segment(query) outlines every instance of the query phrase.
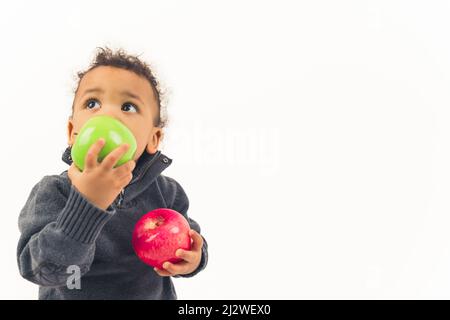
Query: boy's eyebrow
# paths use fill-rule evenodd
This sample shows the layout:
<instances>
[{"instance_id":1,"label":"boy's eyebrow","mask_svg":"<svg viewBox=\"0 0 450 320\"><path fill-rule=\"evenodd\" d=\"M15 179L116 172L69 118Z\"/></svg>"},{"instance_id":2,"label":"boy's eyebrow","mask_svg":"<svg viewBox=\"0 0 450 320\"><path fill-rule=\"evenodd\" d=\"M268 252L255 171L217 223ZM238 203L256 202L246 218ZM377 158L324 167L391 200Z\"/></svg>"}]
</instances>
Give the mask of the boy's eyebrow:
<instances>
[{"instance_id":1,"label":"boy's eyebrow","mask_svg":"<svg viewBox=\"0 0 450 320\"><path fill-rule=\"evenodd\" d=\"M143 105L144 103L141 98L137 95L129 91L125 90L120 92L121 95L130 97L140 101ZM82 97L89 93L93 92L97 92L104 93L104 90L100 88L92 88L85 90L82 96Z\"/></svg>"}]
</instances>

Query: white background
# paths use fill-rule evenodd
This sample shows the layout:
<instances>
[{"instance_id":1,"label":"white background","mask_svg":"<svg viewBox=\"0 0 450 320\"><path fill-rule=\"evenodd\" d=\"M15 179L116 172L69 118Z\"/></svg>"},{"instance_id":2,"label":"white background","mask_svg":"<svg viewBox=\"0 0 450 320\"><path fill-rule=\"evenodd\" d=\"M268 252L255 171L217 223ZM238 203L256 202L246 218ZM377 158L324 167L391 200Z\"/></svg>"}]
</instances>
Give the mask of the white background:
<instances>
[{"instance_id":1,"label":"white background","mask_svg":"<svg viewBox=\"0 0 450 320\"><path fill-rule=\"evenodd\" d=\"M450 166L450 41L450 4L445 1L129 1L12 1L0 3L1 176L0 195L2 209L1 232L0 299L37 299L37 287L20 277L17 266L18 215L31 190L44 175L60 173L68 167L59 159L67 144L66 125L75 86L74 73L87 67L97 46L121 47L151 63L169 92L168 113L170 120L161 150L174 161L164 174L178 179L187 192L191 203L189 215L199 222L209 245L210 260L207 269L192 279L174 279L179 299L314 299L450 298Z\"/></svg>"}]
</instances>

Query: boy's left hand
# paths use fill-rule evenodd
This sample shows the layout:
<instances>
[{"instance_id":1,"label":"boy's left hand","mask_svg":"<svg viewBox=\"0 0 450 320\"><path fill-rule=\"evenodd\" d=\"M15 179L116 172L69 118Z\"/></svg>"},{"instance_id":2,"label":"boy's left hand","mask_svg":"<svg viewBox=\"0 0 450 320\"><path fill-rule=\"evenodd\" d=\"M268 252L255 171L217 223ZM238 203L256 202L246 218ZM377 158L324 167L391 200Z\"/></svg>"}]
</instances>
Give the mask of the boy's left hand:
<instances>
[{"instance_id":1,"label":"boy's left hand","mask_svg":"<svg viewBox=\"0 0 450 320\"><path fill-rule=\"evenodd\" d=\"M177 263L171 263L167 261L163 264L163 269L154 268L155 272L161 276L170 276L187 274L191 273L196 270L200 263L202 254L203 239L201 235L192 229L188 232L192 240L191 250L187 250L179 249L176 252L176 256L182 259L182 261Z\"/></svg>"}]
</instances>

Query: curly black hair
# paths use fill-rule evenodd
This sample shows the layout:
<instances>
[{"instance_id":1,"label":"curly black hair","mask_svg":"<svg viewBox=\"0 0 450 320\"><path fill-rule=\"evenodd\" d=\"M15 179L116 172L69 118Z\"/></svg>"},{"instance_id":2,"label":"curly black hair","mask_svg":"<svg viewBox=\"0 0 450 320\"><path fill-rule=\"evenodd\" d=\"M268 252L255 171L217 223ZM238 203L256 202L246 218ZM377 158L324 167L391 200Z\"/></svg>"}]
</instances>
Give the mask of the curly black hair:
<instances>
[{"instance_id":1,"label":"curly black hair","mask_svg":"<svg viewBox=\"0 0 450 320\"><path fill-rule=\"evenodd\" d=\"M147 63L139 59L139 55L133 55L126 53L122 48L115 51L107 47L97 47L97 51L93 60L87 70L78 72L76 75L78 78L76 89L74 91L74 95L78 90L80 82L86 73L99 66L110 66L128 70L148 80L157 99L158 107L158 114L154 126L162 128L167 124L167 120L162 118L161 113L163 94L160 83L155 76L150 67ZM74 106L72 104L72 115Z\"/></svg>"}]
</instances>

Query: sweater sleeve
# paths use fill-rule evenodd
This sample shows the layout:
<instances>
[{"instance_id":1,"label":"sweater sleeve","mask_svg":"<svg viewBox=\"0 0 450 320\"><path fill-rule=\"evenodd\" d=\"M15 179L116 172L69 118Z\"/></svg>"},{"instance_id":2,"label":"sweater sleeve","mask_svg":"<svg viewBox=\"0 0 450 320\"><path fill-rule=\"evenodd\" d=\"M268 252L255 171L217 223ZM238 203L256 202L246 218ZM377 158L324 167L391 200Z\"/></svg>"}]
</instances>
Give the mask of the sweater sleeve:
<instances>
[{"instance_id":1,"label":"sweater sleeve","mask_svg":"<svg viewBox=\"0 0 450 320\"><path fill-rule=\"evenodd\" d=\"M189 204L189 200L184 190L179 183L175 180L169 177L164 176L165 180L165 184L169 184L171 186L165 190L169 190L166 196L167 200L166 199L168 207L182 214L187 220L190 226L190 228L196 231L200 234L201 232L201 228L199 224L193 219L188 215ZM205 269L208 262L208 244L204 236L201 235L203 239L202 254L201 261L199 265L196 270L191 273L182 275L176 275L173 277L177 278L181 277L186 278L194 276L204 269Z\"/></svg>"},{"instance_id":2,"label":"sweater sleeve","mask_svg":"<svg viewBox=\"0 0 450 320\"><path fill-rule=\"evenodd\" d=\"M70 275L68 270L69 266L78 266L82 276L88 272L94 257L95 249L95 241L103 227L115 213L113 209L105 211L92 204L72 185L67 189L67 182L61 181L61 177L55 176L46 176L34 186L19 216L19 226L20 236L17 248L17 258L20 274L26 279L41 286L52 287L65 286Z\"/></svg>"}]
</instances>

